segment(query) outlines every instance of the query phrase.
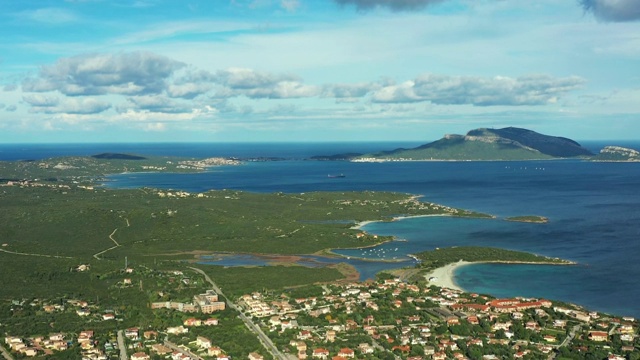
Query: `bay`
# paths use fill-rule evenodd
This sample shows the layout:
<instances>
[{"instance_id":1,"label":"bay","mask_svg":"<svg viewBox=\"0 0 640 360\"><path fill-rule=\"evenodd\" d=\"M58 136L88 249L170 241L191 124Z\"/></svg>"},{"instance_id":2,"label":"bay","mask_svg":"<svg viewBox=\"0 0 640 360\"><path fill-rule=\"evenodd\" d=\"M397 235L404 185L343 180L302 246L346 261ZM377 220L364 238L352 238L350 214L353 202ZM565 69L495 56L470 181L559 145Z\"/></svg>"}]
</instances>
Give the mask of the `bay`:
<instances>
[{"instance_id":1,"label":"bay","mask_svg":"<svg viewBox=\"0 0 640 360\"><path fill-rule=\"evenodd\" d=\"M212 189L233 189L258 192L282 192L387 190L423 195L425 200L501 216L538 215L549 217L551 222L544 224L515 223L506 221L431 217L366 225L365 230L374 234L391 235L407 240L384 244L365 254L363 250L344 250L336 252L348 256L387 260L438 247L469 245L491 246L524 251L576 261L580 265L568 267L530 266L520 265L508 266L481 264L462 268L456 274L456 280L465 290L503 296L536 296L573 302L598 310L640 317L636 299L640 297L640 268L634 260L640 255L640 163L597 163L575 160L503 162L403 162L369 163L298 161L251 163L241 166L215 168L208 172L197 174L124 174L111 176L107 186L120 188L146 186L201 191ZM345 174L345 178L328 178L326 174Z\"/></svg>"}]
</instances>

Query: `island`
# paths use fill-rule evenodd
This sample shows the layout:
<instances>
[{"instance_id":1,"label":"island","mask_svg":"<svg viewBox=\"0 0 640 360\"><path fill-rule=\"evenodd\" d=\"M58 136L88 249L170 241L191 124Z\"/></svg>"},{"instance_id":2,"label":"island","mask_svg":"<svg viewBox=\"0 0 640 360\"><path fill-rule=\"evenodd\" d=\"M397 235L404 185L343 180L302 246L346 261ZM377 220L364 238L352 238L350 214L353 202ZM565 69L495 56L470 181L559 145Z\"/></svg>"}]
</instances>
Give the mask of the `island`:
<instances>
[{"instance_id":1,"label":"island","mask_svg":"<svg viewBox=\"0 0 640 360\"><path fill-rule=\"evenodd\" d=\"M538 223L546 223L550 220L547 217L531 215L526 215L528 216L520 216L506 217L505 220L510 221L517 222Z\"/></svg>"},{"instance_id":2,"label":"island","mask_svg":"<svg viewBox=\"0 0 640 360\"><path fill-rule=\"evenodd\" d=\"M469 131L466 135L449 134L439 140L410 149L404 148L352 157L350 161L413 161L436 160L473 160L492 161L500 160L504 161L525 160L545 160L563 158L591 157L593 153L573 140L562 137L544 135L531 130L513 127L498 129L480 128Z\"/></svg>"}]
</instances>

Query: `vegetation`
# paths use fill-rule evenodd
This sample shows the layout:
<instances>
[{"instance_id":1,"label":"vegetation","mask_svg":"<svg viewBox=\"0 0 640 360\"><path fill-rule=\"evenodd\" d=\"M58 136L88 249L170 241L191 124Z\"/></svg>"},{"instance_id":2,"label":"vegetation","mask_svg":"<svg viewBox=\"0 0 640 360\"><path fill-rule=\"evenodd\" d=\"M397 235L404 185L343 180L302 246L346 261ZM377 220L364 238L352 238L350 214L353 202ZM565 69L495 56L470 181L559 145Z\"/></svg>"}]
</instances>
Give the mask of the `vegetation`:
<instances>
[{"instance_id":1,"label":"vegetation","mask_svg":"<svg viewBox=\"0 0 640 360\"><path fill-rule=\"evenodd\" d=\"M510 262L519 263L539 263L565 265L572 263L563 259L545 257L529 253L489 247L475 247L467 246L465 247L455 247L438 249L431 251L422 252L415 255L422 261L421 267L429 269L433 269L460 261L477 262L502 262L506 263Z\"/></svg>"},{"instance_id":2,"label":"vegetation","mask_svg":"<svg viewBox=\"0 0 640 360\"><path fill-rule=\"evenodd\" d=\"M520 216L508 217L504 220L518 222L541 223L546 223L548 222L548 218L541 216L533 216L529 215L531 216Z\"/></svg>"},{"instance_id":3,"label":"vegetation","mask_svg":"<svg viewBox=\"0 0 640 360\"><path fill-rule=\"evenodd\" d=\"M218 266L198 266L203 270L212 278L225 294L231 298L236 298L244 294L248 294L253 292L274 291L281 291L288 288L309 284L331 282L339 280L344 277L338 270L331 268L308 268L300 266L272 266L250 267L235 267L225 268Z\"/></svg>"}]
</instances>

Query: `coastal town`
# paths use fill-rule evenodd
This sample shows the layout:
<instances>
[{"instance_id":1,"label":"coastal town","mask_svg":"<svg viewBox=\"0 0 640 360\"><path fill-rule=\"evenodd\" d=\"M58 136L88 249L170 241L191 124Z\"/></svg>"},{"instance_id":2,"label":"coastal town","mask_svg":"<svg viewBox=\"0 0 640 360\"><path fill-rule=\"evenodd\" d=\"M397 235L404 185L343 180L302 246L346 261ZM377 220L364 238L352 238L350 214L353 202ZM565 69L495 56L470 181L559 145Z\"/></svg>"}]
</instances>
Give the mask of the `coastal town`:
<instances>
[{"instance_id":1,"label":"coastal town","mask_svg":"<svg viewBox=\"0 0 640 360\"><path fill-rule=\"evenodd\" d=\"M245 294L233 299L224 297L221 290L201 271L192 270L155 271L145 268L126 268L113 288L134 288L153 277L168 289L150 294L148 306L158 318L150 324L121 328L126 312L122 309L107 309L87 299L71 299L55 302L50 299L16 299L2 308L17 317L26 312L42 316L53 315L76 318L77 328L71 331L27 334L4 327L2 354L5 359L129 359L133 360L158 359L186 360L191 359L406 359L410 360L429 359L580 359L585 358L619 360L639 359L638 320L630 317L619 317L586 310L576 305L535 298L496 299L492 297L434 285L428 282L406 283L392 276L383 275L377 281L317 284L280 292L262 291ZM250 344L239 343L223 335L233 330L258 340ZM185 289L191 289L191 301L187 300ZM179 299L171 297L181 288Z\"/></svg>"}]
</instances>

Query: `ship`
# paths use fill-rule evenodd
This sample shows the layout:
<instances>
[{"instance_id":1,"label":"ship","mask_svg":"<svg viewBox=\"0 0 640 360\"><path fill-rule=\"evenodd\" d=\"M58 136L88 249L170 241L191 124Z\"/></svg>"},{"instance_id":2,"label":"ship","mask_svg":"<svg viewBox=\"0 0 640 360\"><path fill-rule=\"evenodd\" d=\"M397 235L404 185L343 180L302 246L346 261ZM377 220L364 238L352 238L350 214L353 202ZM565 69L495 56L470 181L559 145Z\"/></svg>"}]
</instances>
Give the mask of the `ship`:
<instances>
[{"instance_id":1,"label":"ship","mask_svg":"<svg viewBox=\"0 0 640 360\"><path fill-rule=\"evenodd\" d=\"M329 178L345 178L346 176L344 174L334 175L329 174L328 177Z\"/></svg>"}]
</instances>

